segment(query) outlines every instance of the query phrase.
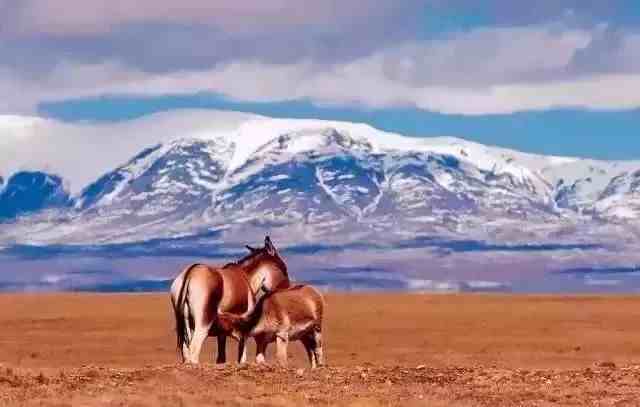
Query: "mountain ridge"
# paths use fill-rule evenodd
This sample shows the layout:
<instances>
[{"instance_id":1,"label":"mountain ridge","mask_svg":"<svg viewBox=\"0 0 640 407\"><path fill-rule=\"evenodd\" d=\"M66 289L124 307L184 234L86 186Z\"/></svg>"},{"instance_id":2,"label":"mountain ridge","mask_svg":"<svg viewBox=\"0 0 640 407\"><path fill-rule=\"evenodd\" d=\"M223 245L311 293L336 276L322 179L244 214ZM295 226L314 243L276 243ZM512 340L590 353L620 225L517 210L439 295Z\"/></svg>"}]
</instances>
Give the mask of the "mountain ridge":
<instances>
[{"instance_id":1,"label":"mountain ridge","mask_svg":"<svg viewBox=\"0 0 640 407\"><path fill-rule=\"evenodd\" d=\"M5 213L0 242L104 242L126 240L137 241L220 229L229 235L242 235L247 228L284 229L291 238L318 239L329 236L369 236L388 233L391 239L427 233L495 238L495 234L514 237L519 231L540 240L561 230L574 229L576 238L582 231L628 222L638 225L640 214L640 161L603 161L531 154L449 137L411 138L381 131L364 124L298 119L273 119L247 114L223 112L187 112L156 115L128 123L100 126L96 133L125 142L117 155L105 150L106 157L89 170L87 133L96 126L62 124L47 120L26 119L23 126L15 116L4 128L0 116L0 147L5 148L4 160L14 157L14 163L0 165L0 177L6 181L18 174L38 171L63 185L69 201L27 208L10 216ZM59 153L79 161L76 169L58 157L47 157L46 141L67 131L59 140L60 148L82 140L67 152ZM35 142L34 138L42 139L32 161L16 154ZM0 184L0 193L7 190L8 181ZM110 149L103 140L95 148ZM94 174L92 181L79 184Z\"/></svg>"}]
</instances>

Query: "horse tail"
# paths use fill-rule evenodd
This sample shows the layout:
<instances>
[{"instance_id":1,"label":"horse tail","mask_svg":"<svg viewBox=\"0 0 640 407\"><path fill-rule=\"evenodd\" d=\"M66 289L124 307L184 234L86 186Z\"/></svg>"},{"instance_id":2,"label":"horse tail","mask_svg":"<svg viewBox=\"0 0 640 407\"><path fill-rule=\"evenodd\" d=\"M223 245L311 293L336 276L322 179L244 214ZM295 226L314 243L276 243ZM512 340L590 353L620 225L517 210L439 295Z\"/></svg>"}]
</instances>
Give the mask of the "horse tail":
<instances>
[{"instance_id":1,"label":"horse tail","mask_svg":"<svg viewBox=\"0 0 640 407\"><path fill-rule=\"evenodd\" d=\"M183 347L185 344L189 346L190 339L188 333L187 320L190 316L184 314L186 305L188 306L187 300L190 275L193 269L200 264L196 263L187 268L182 275L182 279L180 287L174 291L174 287L172 287L172 293L171 297L176 325L176 345L178 350L183 357L182 352ZM175 291L178 291L178 296L174 297Z\"/></svg>"},{"instance_id":2,"label":"horse tail","mask_svg":"<svg viewBox=\"0 0 640 407\"><path fill-rule=\"evenodd\" d=\"M172 306L174 314L176 327L176 335L177 341L176 345L178 350L178 352L181 356L183 362L186 360L182 351L183 344L186 343L185 339L187 335L186 332L186 326L182 312L178 308L176 301L172 296L171 298Z\"/></svg>"}]
</instances>

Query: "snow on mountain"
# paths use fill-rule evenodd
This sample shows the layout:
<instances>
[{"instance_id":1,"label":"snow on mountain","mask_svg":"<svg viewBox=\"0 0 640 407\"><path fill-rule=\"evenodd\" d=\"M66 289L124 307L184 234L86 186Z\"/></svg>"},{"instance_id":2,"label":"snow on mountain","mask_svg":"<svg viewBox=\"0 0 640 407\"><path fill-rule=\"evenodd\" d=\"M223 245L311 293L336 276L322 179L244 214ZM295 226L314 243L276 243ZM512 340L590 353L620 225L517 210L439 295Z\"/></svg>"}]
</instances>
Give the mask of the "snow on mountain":
<instances>
[{"instance_id":1,"label":"snow on mountain","mask_svg":"<svg viewBox=\"0 0 640 407\"><path fill-rule=\"evenodd\" d=\"M612 218L618 220L636 220L640 218L640 169L633 172L626 172L617 176L612 179L593 206L595 213L605 218Z\"/></svg>"},{"instance_id":2,"label":"snow on mountain","mask_svg":"<svg viewBox=\"0 0 640 407\"><path fill-rule=\"evenodd\" d=\"M215 230L242 234L250 227L295 231L300 238L363 236L412 237L431 233L492 236L559 229L581 230L591 222L618 222L640 219L640 162L609 162L529 154L448 137L412 138L384 132L363 124L314 120L275 119L233 112L185 111L152 115L134 121L112 124L71 124L42 119L0 117L0 177L0 217L6 219L0 226L6 241L22 241L27 230L30 241L46 242L129 241L181 236ZM15 174L42 174L41 178L12 180Z\"/></svg>"},{"instance_id":3,"label":"snow on mountain","mask_svg":"<svg viewBox=\"0 0 640 407\"><path fill-rule=\"evenodd\" d=\"M232 154L231 145L223 138L210 140L184 139L176 140L144 150L123 166L105 175L84 189L76 204L81 209L94 208L102 210L108 208L121 207L125 210L134 211L139 215L149 212L148 205L156 206L163 212L170 212L189 203L188 196L199 196L203 193L216 188L216 183L222 179L227 170L226 166Z\"/></svg>"},{"instance_id":4,"label":"snow on mountain","mask_svg":"<svg viewBox=\"0 0 640 407\"><path fill-rule=\"evenodd\" d=\"M243 113L210 111L196 111L186 110L151 115L135 120L107 124L89 123L64 123L53 120L27 117L0 116L0 175L7 176L19 171L42 171L59 176L64 180L70 193L77 197L85 187L103 175L120 166L145 149L174 140L184 138L211 139L237 131L240 125L255 116Z\"/></svg>"},{"instance_id":5,"label":"snow on mountain","mask_svg":"<svg viewBox=\"0 0 640 407\"><path fill-rule=\"evenodd\" d=\"M299 221L312 222L335 221L342 216L360 218L375 199L379 177L379 164L369 159L370 145L362 140L355 140L332 129L298 131L277 137L255 151L243 165L231 171L226 183L230 186L215 196L215 203L209 212L211 218L217 213L223 217L239 217L244 220L283 222Z\"/></svg>"}]
</instances>

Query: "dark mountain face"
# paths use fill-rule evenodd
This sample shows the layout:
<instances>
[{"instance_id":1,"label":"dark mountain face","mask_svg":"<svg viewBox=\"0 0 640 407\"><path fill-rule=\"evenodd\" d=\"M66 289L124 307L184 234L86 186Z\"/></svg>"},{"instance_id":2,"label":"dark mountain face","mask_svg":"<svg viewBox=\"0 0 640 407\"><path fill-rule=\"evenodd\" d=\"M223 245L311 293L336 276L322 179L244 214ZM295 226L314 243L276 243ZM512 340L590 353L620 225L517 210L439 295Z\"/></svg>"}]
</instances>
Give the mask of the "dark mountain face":
<instances>
[{"instance_id":1,"label":"dark mountain face","mask_svg":"<svg viewBox=\"0 0 640 407\"><path fill-rule=\"evenodd\" d=\"M25 215L45 209L56 208L65 208L70 206L72 201L63 186L63 182L60 177L40 172L33 172L23 171L15 174L10 177L5 184L0 181L0 220L6 220L15 218L18 216Z\"/></svg>"},{"instance_id":2,"label":"dark mountain face","mask_svg":"<svg viewBox=\"0 0 640 407\"><path fill-rule=\"evenodd\" d=\"M98 202L103 198L114 192L118 185L126 180L126 172L124 169L137 163L138 163L160 148L160 145L144 150L134 157L124 166L106 174L83 190L80 200L81 204L79 205L81 209L85 209L89 208Z\"/></svg>"},{"instance_id":3,"label":"dark mountain face","mask_svg":"<svg viewBox=\"0 0 640 407\"><path fill-rule=\"evenodd\" d=\"M121 217L137 217L149 219L175 215L182 216L191 212L204 210L211 203L211 188L225 176L230 146L219 143L195 140L179 140L166 145L158 146L145 150L123 166L107 174L85 189L79 199L79 208L84 211L99 212L108 216L115 214Z\"/></svg>"}]
</instances>

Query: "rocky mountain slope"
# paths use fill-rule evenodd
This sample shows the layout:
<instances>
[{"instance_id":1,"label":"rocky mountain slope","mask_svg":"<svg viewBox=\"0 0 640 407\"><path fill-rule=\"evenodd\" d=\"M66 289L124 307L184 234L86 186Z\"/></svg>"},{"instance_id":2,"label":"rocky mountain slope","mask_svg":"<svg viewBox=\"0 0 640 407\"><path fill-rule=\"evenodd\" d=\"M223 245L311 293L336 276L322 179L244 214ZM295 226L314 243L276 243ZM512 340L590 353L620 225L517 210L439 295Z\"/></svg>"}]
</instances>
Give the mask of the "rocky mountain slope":
<instances>
[{"instance_id":1,"label":"rocky mountain slope","mask_svg":"<svg viewBox=\"0 0 640 407\"><path fill-rule=\"evenodd\" d=\"M308 120L273 119L236 113L188 111L155 115L131 122L107 125L65 124L43 119L0 117L0 244L25 243L102 243L144 241L219 232L231 239L255 231L278 233L290 241L352 241L360 239L381 242L431 235L481 238L487 240L545 240L562 235L578 240L593 233L606 235L609 227L629 229L632 234L640 230L640 162L610 162L534 155L446 137L411 138L383 132L362 124Z\"/></svg>"}]
</instances>

